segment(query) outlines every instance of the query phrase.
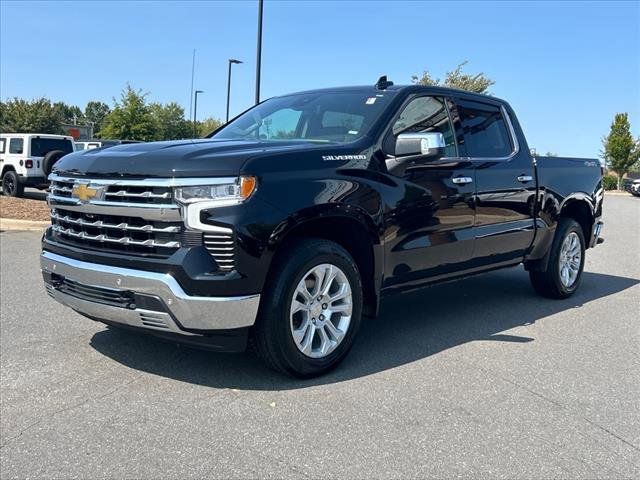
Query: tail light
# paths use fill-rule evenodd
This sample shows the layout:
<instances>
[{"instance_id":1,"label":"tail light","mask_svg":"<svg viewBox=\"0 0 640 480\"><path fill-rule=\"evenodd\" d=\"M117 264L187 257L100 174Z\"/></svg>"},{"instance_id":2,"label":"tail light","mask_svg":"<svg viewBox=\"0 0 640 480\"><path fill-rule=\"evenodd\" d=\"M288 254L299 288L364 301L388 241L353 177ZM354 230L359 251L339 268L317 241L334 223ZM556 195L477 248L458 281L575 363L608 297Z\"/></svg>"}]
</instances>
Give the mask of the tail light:
<instances>
[{"instance_id":1,"label":"tail light","mask_svg":"<svg viewBox=\"0 0 640 480\"><path fill-rule=\"evenodd\" d=\"M33 168L33 160L31 160L29 159L25 161L25 167L28 168Z\"/></svg>"}]
</instances>

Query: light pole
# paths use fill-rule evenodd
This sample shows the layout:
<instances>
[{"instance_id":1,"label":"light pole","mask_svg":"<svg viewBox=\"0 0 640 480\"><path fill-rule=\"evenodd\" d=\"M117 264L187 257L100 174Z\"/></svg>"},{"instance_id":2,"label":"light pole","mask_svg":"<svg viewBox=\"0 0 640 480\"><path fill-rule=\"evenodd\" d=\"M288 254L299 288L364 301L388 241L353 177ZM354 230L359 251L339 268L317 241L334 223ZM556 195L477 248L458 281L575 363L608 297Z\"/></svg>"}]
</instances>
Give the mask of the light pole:
<instances>
[{"instance_id":1,"label":"light pole","mask_svg":"<svg viewBox=\"0 0 640 480\"><path fill-rule=\"evenodd\" d=\"M239 64L243 63L242 61L235 59L228 59L228 77L227 92L226 115L226 123L228 123L229 119L230 94L231 84L231 70L232 64Z\"/></svg>"},{"instance_id":2,"label":"light pole","mask_svg":"<svg viewBox=\"0 0 640 480\"><path fill-rule=\"evenodd\" d=\"M263 0L258 0L258 20L257 43L257 48L256 71L256 83L255 100L255 104L258 104L260 101L260 86L261 64L262 37L262 30L263 8Z\"/></svg>"},{"instance_id":3,"label":"light pole","mask_svg":"<svg viewBox=\"0 0 640 480\"><path fill-rule=\"evenodd\" d=\"M201 90L196 90L194 93L195 97L194 98L194 115L193 120L194 138L197 138L197 106L198 94L203 93L205 92Z\"/></svg>"}]
</instances>

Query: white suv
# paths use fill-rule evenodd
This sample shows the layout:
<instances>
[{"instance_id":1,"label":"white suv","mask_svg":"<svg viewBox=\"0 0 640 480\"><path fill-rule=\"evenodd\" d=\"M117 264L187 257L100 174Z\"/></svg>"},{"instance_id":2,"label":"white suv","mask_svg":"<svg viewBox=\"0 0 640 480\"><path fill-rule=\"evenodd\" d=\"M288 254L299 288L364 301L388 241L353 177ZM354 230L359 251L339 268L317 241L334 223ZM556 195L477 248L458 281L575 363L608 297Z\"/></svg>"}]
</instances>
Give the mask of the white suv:
<instances>
[{"instance_id":1,"label":"white suv","mask_svg":"<svg viewBox=\"0 0 640 480\"><path fill-rule=\"evenodd\" d=\"M22 196L25 186L44 187L47 183L47 178L54 164L65 155L75 150L73 137L68 136L32 133L26 134L2 133L0 137L0 159L2 186L5 195L17 197Z\"/></svg>"}]
</instances>

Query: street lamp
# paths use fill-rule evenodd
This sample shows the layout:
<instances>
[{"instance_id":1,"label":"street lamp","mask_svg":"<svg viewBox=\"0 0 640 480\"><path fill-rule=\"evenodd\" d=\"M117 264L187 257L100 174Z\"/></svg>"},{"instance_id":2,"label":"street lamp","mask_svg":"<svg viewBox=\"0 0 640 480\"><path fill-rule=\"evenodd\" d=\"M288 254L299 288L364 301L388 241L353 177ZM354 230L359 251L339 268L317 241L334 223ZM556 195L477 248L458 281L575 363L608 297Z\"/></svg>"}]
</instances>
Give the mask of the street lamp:
<instances>
[{"instance_id":1,"label":"street lamp","mask_svg":"<svg viewBox=\"0 0 640 480\"><path fill-rule=\"evenodd\" d=\"M232 64L239 64L243 63L242 61L235 59L229 59L228 62L228 77L227 92L226 115L226 123L228 123L229 119L230 94L231 82L231 70Z\"/></svg>"},{"instance_id":2,"label":"street lamp","mask_svg":"<svg viewBox=\"0 0 640 480\"><path fill-rule=\"evenodd\" d=\"M193 93L195 94L194 101L194 115L193 120L194 138L198 137L197 136L197 106L198 94L203 93L205 92L201 90L197 90Z\"/></svg>"}]
</instances>

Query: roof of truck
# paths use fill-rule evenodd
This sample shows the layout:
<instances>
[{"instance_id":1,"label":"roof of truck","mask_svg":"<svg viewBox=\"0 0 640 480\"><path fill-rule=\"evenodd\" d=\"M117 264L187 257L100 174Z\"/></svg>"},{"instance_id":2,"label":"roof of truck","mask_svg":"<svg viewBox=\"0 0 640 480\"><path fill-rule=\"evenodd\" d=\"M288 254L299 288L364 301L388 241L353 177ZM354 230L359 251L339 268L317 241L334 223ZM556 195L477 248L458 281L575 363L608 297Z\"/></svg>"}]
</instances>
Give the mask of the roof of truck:
<instances>
[{"instance_id":1,"label":"roof of truck","mask_svg":"<svg viewBox=\"0 0 640 480\"><path fill-rule=\"evenodd\" d=\"M325 93L358 92L374 95L386 92L408 92L417 93L421 92L445 95L451 95L488 100L495 102L508 103L499 98L489 95L476 93L463 90L445 87L411 84L413 85L392 85L382 89L372 85L333 87L295 92L289 94L277 95L283 96L324 92Z\"/></svg>"}]
</instances>

